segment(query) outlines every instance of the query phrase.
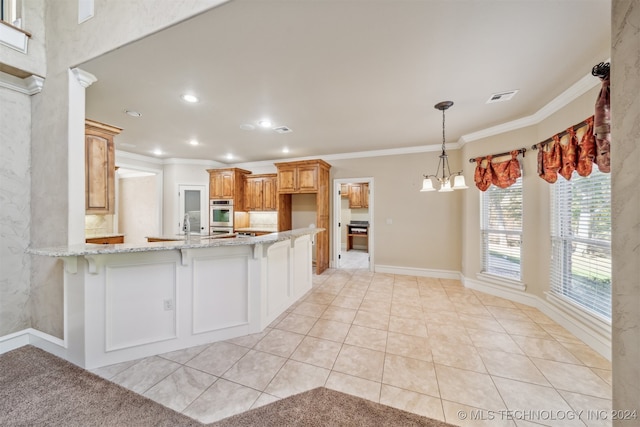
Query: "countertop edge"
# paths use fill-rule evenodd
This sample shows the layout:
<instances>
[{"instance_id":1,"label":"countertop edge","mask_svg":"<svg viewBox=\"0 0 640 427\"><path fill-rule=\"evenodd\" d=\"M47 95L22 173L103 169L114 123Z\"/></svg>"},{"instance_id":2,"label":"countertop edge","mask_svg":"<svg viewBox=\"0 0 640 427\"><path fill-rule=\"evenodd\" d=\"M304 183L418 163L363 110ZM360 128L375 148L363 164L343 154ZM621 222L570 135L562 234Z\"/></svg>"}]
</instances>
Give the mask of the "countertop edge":
<instances>
[{"instance_id":1,"label":"countertop edge","mask_svg":"<svg viewBox=\"0 0 640 427\"><path fill-rule=\"evenodd\" d=\"M44 248L27 248L25 252L32 255L55 257L67 257L91 255L115 254L145 252L179 250L229 246L264 244L269 244L307 235L313 235L326 230L322 228L304 228L294 230L274 233L253 237L245 236L232 238L214 239L208 239L189 241L184 240L130 244L109 244L105 245L88 243Z\"/></svg>"}]
</instances>

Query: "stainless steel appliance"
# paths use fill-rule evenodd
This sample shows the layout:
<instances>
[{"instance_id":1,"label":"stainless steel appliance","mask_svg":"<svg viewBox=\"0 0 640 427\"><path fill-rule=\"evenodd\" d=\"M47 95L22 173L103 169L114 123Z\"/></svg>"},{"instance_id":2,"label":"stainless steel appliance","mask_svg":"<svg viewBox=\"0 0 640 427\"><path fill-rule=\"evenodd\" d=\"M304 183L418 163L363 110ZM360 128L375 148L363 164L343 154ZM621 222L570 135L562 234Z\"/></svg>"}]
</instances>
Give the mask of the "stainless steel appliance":
<instances>
[{"instance_id":1,"label":"stainless steel appliance","mask_svg":"<svg viewBox=\"0 0 640 427\"><path fill-rule=\"evenodd\" d=\"M233 234L233 228L231 227L212 227L214 226L210 227L210 235L216 235Z\"/></svg>"},{"instance_id":2,"label":"stainless steel appliance","mask_svg":"<svg viewBox=\"0 0 640 427\"><path fill-rule=\"evenodd\" d=\"M210 227L228 227L233 228L233 219L234 215L233 204L233 200L229 199L212 199L210 202Z\"/></svg>"}]
</instances>

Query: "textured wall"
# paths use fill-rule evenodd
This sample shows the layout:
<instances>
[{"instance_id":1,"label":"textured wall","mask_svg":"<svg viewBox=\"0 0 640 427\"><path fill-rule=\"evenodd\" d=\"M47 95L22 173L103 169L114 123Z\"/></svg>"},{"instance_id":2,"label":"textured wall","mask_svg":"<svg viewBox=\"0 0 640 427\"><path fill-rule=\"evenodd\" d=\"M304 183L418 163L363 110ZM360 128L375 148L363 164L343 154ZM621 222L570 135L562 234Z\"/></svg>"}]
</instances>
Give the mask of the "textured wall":
<instances>
[{"instance_id":1,"label":"textured wall","mask_svg":"<svg viewBox=\"0 0 640 427\"><path fill-rule=\"evenodd\" d=\"M70 235L69 218L83 216L83 207L76 204L77 194L69 194L69 184L84 180L83 166L69 163L69 152L83 142L70 140L70 136L83 128L83 122L69 119L70 102L68 69L108 51L145 36L224 2L219 0L185 0L179 1L161 0L95 1L95 17L78 25L78 0L57 0L53 2L39 3L44 10L46 41L46 80L42 93L32 96L31 127L32 184L31 211L31 243L35 248L66 244ZM31 274L31 327L63 339L63 273L61 260L33 256ZM132 16L136 19L121 19ZM19 125L29 128L24 122Z\"/></svg>"},{"instance_id":2,"label":"textured wall","mask_svg":"<svg viewBox=\"0 0 640 427\"><path fill-rule=\"evenodd\" d=\"M638 168L640 161L640 77L640 4L636 1L622 1L614 0L612 12L611 110L612 120L612 187L613 237L612 253L613 257L613 336L612 340L613 384L613 408L621 410L636 410L640 418L640 220L640 175ZM617 420L612 424L617 427L636 425L640 422L636 419L631 421Z\"/></svg>"},{"instance_id":3,"label":"textured wall","mask_svg":"<svg viewBox=\"0 0 640 427\"><path fill-rule=\"evenodd\" d=\"M28 305L30 258L24 253L29 241L30 213L30 143L31 101L30 96L0 87L0 154L0 227L0 238L2 242L0 256L0 336L26 328L30 326Z\"/></svg>"}]
</instances>

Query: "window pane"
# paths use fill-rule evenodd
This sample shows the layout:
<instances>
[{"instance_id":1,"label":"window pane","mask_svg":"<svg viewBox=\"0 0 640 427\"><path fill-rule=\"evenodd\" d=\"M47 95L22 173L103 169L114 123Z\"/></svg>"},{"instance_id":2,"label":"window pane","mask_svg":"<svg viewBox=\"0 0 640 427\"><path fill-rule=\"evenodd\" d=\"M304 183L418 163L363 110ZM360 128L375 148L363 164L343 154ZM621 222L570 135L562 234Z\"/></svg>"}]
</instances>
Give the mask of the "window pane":
<instances>
[{"instance_id":1,"label":"window pane","mask_svg":"<svg viewBox=\"0 0 640 427\"><path fill-rule=\"evenodd\" d=\"M522 228L522 181L520 177L513 186L503 189L492 185L481 197L482 203L482 224L481 228L483 248L483 272L492 274L510 279L521 280L521 250Z\"/></svg>"},{"instance_id":2,"label":"window pane","mask_svg":"<svg viewBox=\"0 0 640 427\"><path fill-rule=\"evenodd\" d=\"M589 177L581 177L575 173L570 181L559 178L552 190L552 244L551 291L574 302L585 309L609 319L611 318L611 196L610 175L598 172L597 167Z\"/></svg>"}]
</instances>

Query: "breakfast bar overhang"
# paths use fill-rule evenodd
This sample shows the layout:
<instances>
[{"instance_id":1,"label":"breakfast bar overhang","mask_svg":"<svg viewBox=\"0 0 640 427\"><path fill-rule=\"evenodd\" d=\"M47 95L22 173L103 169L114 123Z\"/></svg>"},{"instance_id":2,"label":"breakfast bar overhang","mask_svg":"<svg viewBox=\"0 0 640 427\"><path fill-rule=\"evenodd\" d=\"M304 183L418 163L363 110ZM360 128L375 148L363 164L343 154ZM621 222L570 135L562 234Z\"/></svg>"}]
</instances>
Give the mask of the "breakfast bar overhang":
<instances>
[{"instance_id":1,"label":"breakfast bar overhang","mask_svg":"<svg viewBox=\"0 0 640 427\"><path fill-rule=\"evenodd\" d=\"M312 247L314 236L324 229L306 228L255 237L216 239L193 237L180 241L107 245L84 244L72 246L27 250L34 255L58 257L64 260L64 339L57 343L43 341L43 348L84 368L91 369L254 333L260 332L312 287Z\"/></svg>"}]
</instances>

